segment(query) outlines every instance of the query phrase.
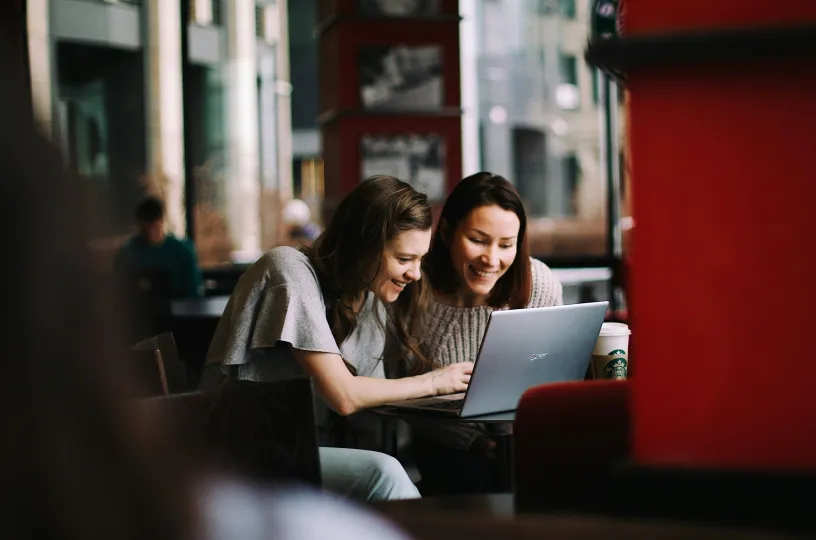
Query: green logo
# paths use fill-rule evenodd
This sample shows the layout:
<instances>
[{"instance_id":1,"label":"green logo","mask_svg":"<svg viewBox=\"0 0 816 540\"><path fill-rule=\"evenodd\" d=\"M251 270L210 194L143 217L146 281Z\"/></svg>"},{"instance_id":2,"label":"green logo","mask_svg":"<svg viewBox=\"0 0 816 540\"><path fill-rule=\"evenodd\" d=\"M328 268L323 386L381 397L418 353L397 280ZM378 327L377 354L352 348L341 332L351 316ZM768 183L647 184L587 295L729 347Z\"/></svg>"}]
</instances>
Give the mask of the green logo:
<instances>
[{"instance_id":1,"label":"green logo","mask_svg":"<svg viewBox=\"0 0 816 540\"><path fill-rule=\"evenodd\" d=\"M608 361L604 367L603 372L603 377L606 379L627 379L627 368L628 364L626 358L619 356ZM623 351L613 351L612 355L619 352L623 354Z\"/></svg>"}]
</instances>

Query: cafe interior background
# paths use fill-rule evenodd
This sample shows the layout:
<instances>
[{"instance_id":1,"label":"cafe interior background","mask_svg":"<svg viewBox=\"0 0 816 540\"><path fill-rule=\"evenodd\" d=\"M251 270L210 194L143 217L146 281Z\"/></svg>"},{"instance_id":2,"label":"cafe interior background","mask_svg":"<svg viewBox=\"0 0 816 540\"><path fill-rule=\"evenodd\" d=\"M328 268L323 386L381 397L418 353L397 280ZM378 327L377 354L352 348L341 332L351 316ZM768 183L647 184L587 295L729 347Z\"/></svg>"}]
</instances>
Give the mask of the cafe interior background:
<instances>
[{"instance_id":1,"label":"cafe interior background","mask_svg":"<svg viewBox=\"0 0 816 540\"><path fill-rule=\"evenodd\" d=\"M29 73L32 110L44 133L62 149L66 168L90 186L101 215L92 245L101 274L109 269L115 249L134 232L133 207L148 193L165 200L170 231L193 241L203 270L206 296L227 295L244 268L268 248L288 242L287 202L304 200L316 225L324 224L334 204L368 173L379 170L407 178L440 202L458 179L483 169L503 175L516 184L530 215L531 254L562 272L566 303L608 299L613 317L633 324L633 370L656 385L633 396L655 406L659 390L710 391L708 409L686 397L673 408L636 409L634 417L650 425L633 436L641 457L661 456L672 437L651 444L645 438L689 405L696 415L714 414L734 429L730 457L697 449L701 460L731 459L739 465L812 471L816 452L790 429L778 427L773 418L786 417L785 425L812 426L816 410L801 384L814 369L804 362L807 310L816 296L807 265L806 213L816 199L803 162L810 135L803 123L814 115L803 94L816 88L806 46L812 44L813 6L794 1L745 13L723 0L716 9L691 0L664 12L640 4L630 20L633 34L652 15L656 32L696 27L805 27L797 31L729 37L714 58L737 62L739 43L760 43L759 63L787 51L779 71L762 63L732 86L710 82L717 76L706 70L697 87L688 72L650 83L643 72L660 64L629 41L619 49L587 48L593 40L616 37L601 3L588 0L506 0L326 2L298 0L17 0L18 40ZM761 396L749 413L779 451L750 452L746 433L727 399L738 390L721 392L725 372L732 386ZM355 38L342 32L342 10L357 9L367 29ZM693 39L668 52L683 69L701 45ZM656 342L678 328L689 330L694 347L675 337L672 353ZM637 67L627 80L615 76L614 54ZM760 299L752 305L727 287L735 282ZM399 19L396 33L379 31L374 21ZM690 357L709 358L728 355L716 369ZM770 293L750 288L763 271ZM726 324L719 340L700 327ZM657 155L668 157L673 135L677 160L659 162ZM645 229L635 252L631 243L637 226ZM719 118L721 139L705 131ZM341 78L334 66L353 66ZM633 312L632 287L642 310ZM658 39L655 51L670 49ZM762 70L775 74L772 86ZM740 317L746 325L724 322ZM663 354L664 364L648 358Z\"/></svg>"}]
</instances>

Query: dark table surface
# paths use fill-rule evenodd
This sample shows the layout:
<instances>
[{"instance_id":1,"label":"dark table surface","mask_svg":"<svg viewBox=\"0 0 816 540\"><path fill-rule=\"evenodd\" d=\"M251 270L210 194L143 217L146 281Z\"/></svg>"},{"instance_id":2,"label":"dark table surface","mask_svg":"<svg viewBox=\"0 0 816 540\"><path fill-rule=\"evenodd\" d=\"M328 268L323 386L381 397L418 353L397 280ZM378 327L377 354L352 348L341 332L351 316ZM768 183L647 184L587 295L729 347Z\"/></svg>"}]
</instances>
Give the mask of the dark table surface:
<instances>
[{"instance_id":1,"label":"dark table surface","mask_svg":"<svg viewBox=\"0 0 816 540\"><path fill-rule=\"evenodd\" d=\"M538 540L653 539L682 540L701 539L705 540L725 538L747 540L791 539L808 538L804 535L784 531L754 530L748 528L686 523L663 519L551 513L541 514L514 514L512 494L485 494L447 497L430 497L422 499L378 502L371 505L373 510L384 515L415 539L474 540L483 539L518 540Z\"/></svg>"},{"instance_id":2,"label":"dark table surface","mask_svg":"<svg viewBox=\"0 0 816 540\"><path fill-rule=\"evenodd\" d=\"M492 493L488 494L445 496L436 496L417 499L382 501L371 504L386 514L409 514L423 512L442 512L447 514L460 513L472 513L484 516L501 517L511 517L515 515L514 502L514 495L510 493Z\"/></svg>"},{"instance_id":3,"label":"dark table surface","mask_svg":"<svg viewBox=\"0 0 816 540\"><path fill-rule=\"evenodd\" d=\"M195 298L172 300L170 307L171 315L176 318L220 318L225 308L230 297L228 296L213 296L209 297Z\"/></svg>"},{"instance_id":4,"label":"dark table surface","mask_svg":"<svg viewBox=\"0 0 816 540\"><path fill-rule=\"evenodd\" d=\"M462 417L451 415L436 414L430 415L404 408L385 405L365 410L374 414L388 416L405 419L416 418L430 418L459 423L511 424L514 422L516 411L511 411L493 414L468 417Z\"/></svg>"}]
</instances>

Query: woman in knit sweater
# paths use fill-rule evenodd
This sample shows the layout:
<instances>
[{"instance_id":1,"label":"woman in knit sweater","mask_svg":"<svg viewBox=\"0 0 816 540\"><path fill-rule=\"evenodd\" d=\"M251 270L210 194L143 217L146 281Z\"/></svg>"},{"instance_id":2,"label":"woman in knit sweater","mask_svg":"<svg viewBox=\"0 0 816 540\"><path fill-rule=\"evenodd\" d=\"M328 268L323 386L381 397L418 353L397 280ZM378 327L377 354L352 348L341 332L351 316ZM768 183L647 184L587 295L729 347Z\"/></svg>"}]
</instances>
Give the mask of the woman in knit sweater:
<instances>
[{"instance_id":1,"label":"woman in knit sweater","mask_svg":"<svg viewBox=\"0 0 816 540\"><path fill-rule=\"evenodd\" d=\"M436 369L456 363L475 359L492 310L562 305L562 286L549 268L543 263L530 257L526 232L526 214L518 192L506 178L487 172L480 172L464 179L455 187L444 205L431 247L422 267L433 289L433 301L428 313L421 347ZM432 420L422 420L413 423L416 455L424 486L436 493L492 491L495 485L496 463L493 454L495 443L481 424L456 425Z\"/></svg>"}]
</instances>

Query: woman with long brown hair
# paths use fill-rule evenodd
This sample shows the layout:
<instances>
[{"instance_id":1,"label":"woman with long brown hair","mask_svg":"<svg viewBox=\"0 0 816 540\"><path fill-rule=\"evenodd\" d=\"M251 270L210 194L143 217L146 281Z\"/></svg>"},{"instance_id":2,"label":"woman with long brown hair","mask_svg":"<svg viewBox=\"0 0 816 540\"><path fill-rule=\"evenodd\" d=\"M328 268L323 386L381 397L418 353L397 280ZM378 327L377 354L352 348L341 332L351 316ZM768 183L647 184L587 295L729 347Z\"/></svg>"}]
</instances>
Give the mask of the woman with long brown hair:
<instances>
[{"instance_id":1,"label":"woman with long brown hair","mask_svg":"<svg viewBox=\"0 0 816 540\"><path fill-rule=\"evenodd\" d=\"M529 257L526 213L519 193L507 179L489 172L479 172L460 181L445 201L430 250L423 265L433 296L422 335L422 350L437 369L475 359L492 310L551 306L562 304L562 286L553 273L543 262ZM493 451L495 444L482 424L454 425L429 420L413 422L415 452L419 469L429 493L491 492L495 487L496 466Z\"/></svg>"},{"instance_id":2,"label":"woman with long brown hair","mask_svg":"<svg viewBox=\"0 0 816 540\"><path fill-rule=\"evenodd\" d=\"M472 367L469 361L413 377L386 380L383 357L389 330L408 355L426 363L415 338L427 295L425 282L421 280L421 260L428 250L431 236L432 214L426 197L395 177L377 176L364 181L341 202L327 227L312 246L301 251L288 247L272 248L241 277L221 319L210 347L201 387L215 387L225 377L260 382L307 376L312 377L318 394L329 409L318 407L318 431L323 446L320 451L322 479L329 489L366 500L418 497L418 492L397 460L379 452L335 447L344 444L334 436L340 417L388 402L458 392L466 389Z\"/></svg>"}]
</instances>

